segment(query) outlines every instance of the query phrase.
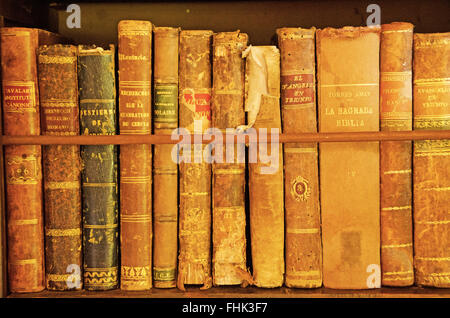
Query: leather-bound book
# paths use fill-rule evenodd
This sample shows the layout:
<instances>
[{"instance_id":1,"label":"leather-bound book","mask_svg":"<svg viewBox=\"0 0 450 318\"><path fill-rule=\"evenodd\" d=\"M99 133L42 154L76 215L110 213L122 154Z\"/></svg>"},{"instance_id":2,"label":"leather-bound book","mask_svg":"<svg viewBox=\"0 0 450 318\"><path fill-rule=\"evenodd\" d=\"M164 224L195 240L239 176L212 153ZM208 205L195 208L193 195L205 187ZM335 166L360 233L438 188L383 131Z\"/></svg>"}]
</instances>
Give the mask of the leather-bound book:
<instances>
[{"instance_id":1,"label":"leather-bound book","mask_svg":"<svg viewBox=\"0 0 450 318\"><path fill-rule=\"evenodd\" d=\"M174 145L166 144L154 145L154 158L153 162L154 176L154 205L153 209L154 217L153 278L154 286L158 288L169 288L176 287L176 277L178 242L178 170L177 163L172 160L171 152ZM178 127L178 62L179 40L179 29L168 27L155 27L154 32L154 108L153 113L155 134L171 134L173 130Z\"/></svg>"},{"instance_id":2,"label":"leather-bound book","mask_svg":"<svg viewBox=\"0 0 450 318\"><path fill-rule=\"evenodd\" d=\"M414 228L414 261L415 279L417 285L450 288L450 159L450 140L426 140L414 142L413 174ZM414 78L413 82L414 108L414 130L450 130L450 33L446 33L414 34L414 63L413 68Z\"/></svg>"},{"instance_id":3,"label":"leather-bound book","mask_svg":"<svg viewBox=\"0 0 450 318\"><path fill-rule=\"evenodd\" d=\"M381 282L380 255L380 226L379 167L379 142L325 142L320 144L320 191L322 226L323 260L323 283L325 287L339 289L363 289L379 287ZM379 131L379 62L380 26L372 27L345 27L340 29L326 28L316 32L317 59L319 132L342 132Z\"/></svg>"},{"instance_id":4,"label":"leather-bound book","mask_svg":"<svg viewBox=\"0 0 450 318\"><path fill-rule=\"evenodd\" d=\"M213 220L213 244L212 267L213 281L214 285L234 285L243 283L243 275L246 271L246 236L245 191L245 163L237 163L238 154L236 145L227 143L226 147L233 147L235 151L231 162L227 162L225 146L223 150L222 163L213 163L213 170L212 206ZM213 79L212 102L212 118L213 126L225 133L227 128L231 129L245 124L244 99L244 61L241 56L247 45L248 39L248 34L237 32L221 32L214 35L213 40Z\"/></svg>"},{"instance_id":5,"label":"leather-bound book","mask_svg":"<svg viewBox=\"0 0 450 318\"><path fill-rule=\"evenodd\" d=\"M203 159L203 152L205 145L198 144L190 147L190 154L185 153L182 148L180 155L191 159L180 163L179 167L180 177L179 184L180 188L179 199L179 248L177 285L179 289L184 290L184 284L203 285L203 290L212 286L211 269L211 182L211 165ZM192 134L200 134L210 127L211 113L210 107L211 99L211 47L212 30L189 30L180 32L179 65L179 99L180 107L179 111L180 127L186 129Z\"/></svg>"},{"instance_id":6,"label":"leather-bound book","mask_svg":"<svg viewBox=\"0 0 450 318\"><path fill-rule=\"evenodd\" d=\"M151 273L152 261L152 216L151 212L152 194L152 175L151 171L152 157L151 145L147 144L120 145L120 220L121 268L121 289L128 290L149 290L152 286L152 277ZM133 134L151 134L151 95L152 25L150 21L122 20L118 25L119 121L120 135Z\"/></svg>"},{"instance_id":7,"label":"leather-bound book","mask_svg":"<svg viewBox=\"0 0 450 318\"><path fill-rule=\"evenodd\" d=\"M118 257L119 233L117 162L117 150L115 145L85 145L81 147L82 171L81 175L82 189L84 268L84 288L88 290L105 290L118 288ZM78 65L79 98L80 110L80 132L85 135L114 135L116 131L116 111L114 46L110 45L108 49L92 46L79 46Z\"/></svg>"},{"instance_id":8,"label":"leather-bound book","mask_svg":"<svg viewBox=\"0 0 450 318\"><path fill-rule=\"evenodd\" d=\"M35 292L43 290L45 286L44 243L41 156L41 145L11 145L5 147L5 163L6 205L8 265L8 283L10 292ZM12 27L10 28L1 28L0 33L2 86L3 104L3 134L8 135L40 135L40 126L39 97L38 91L36 51L39 45L55 43L61 39L55 34L37 29Z\"/></svg>"},{"instance_id":9,"label":"leather-bound book","mask_svg":"<svg viewBox=\"0 0 450 318\"><path fill-rule=\"evenodd\" d=\"M284 170L286 237L286 275L285 284L289 287L309 288L320 287L322 283L322 253L320 221L318 162L318 150L317 143L285 143L284 148ZM296 28L282 28L277 30L279 47L281 52L281 98L283 133L292 133L317 132L315 77L315 28L308 29Z\"/></svg>"},{"instance_id":10,"label":"leather-bound book","mask_svg":"<svg viewBox=\"0 0 450 318\"><path fill-rule=\"evenodd\" d=\"M267 142L265 151L260 148L265 146L261 143L249 143L249 178L250 234L253 275L253 284L259 287L269 288L283 286L285 268L284 257L284 220L283 161L282 144ZM280 87L280 52L275 46L251 46L243 54L246 59L245 77L246 81L246 93L245 106L248 113L247 123L255 128L256 132L263 133L262 129L266 129L269 135L274 128L281 134ZM252 156L257 160L251 160Z\"/></svg>"},{"instance_id":11,"label":"leather-bound book","mask_svg":"<svg viewBox=\"0 0 450 318\"><path fill-rule=\"evenodd\" d=\"M382 141L380 145L380 208L382 285L389 286L408 286L414 283L413 261L412 198L412 141ZM381 25L380 62L380 127L382 131L405 131L412 130L412 57L413 25L409 23L396 22L389 24Z\"/></svg>"},{"instance_id":12,"label":"leather-bound book","mask_svg":"<svg viewBox=\"0 0 450 318\"><path fill-rule=\"evenodd\" d=\"M50 290L58 290L81 289L82 285L81 273L82 265L82 225L80 171L81 167L80 156L80 150L78 145L49 145L43 147L43 168L45 231L46 287ZM40 46L38 50L38 74L41 110L42 135L57 135L62 136L79 135L78 83L77 78L77 46L56 44L48 46Z\"/></svg>"}]
</instances>

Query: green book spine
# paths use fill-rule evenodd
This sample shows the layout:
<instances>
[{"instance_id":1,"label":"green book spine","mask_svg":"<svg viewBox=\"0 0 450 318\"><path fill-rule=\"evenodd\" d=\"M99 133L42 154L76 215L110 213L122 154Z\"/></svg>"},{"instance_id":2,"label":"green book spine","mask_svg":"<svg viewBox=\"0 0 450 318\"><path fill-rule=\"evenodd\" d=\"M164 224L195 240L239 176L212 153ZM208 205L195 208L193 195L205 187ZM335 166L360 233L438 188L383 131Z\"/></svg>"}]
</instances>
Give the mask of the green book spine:
<instances>
[{"instance_id":1,"label":"green book spine","mask_svg":"<svg viewBox=\"0 0 450 318\"><path fill-rule=\"evenodd\" d=\"M105 290L118 288L118 201L117 162L117 146L111 145L91 145L81 146L82 170L83 241L84 251L84 284L86 290ZM79 46L78 69L80 113L80 130L83 135L116 135L116 99L114 61L114 46L110 45L108 50L96 47Z\"/></svg>"}]
</instances>

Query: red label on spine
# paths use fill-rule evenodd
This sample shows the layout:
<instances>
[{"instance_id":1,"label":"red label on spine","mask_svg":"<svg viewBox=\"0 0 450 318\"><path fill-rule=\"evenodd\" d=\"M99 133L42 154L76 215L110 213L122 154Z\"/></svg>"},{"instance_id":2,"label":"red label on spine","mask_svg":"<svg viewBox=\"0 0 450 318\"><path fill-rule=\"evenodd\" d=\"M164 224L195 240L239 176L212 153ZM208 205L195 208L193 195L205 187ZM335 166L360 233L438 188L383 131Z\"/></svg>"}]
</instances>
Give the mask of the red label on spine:
<instances>
[{"instance_id":1,"label":"red label on spine","mask_svg":"<svg viewBox=\"0 0 450 318\"><path fill-rule=\"evenodd\" d=\"M189 109L195 113L194 118L197 119L208 118L206 119L211 120L211 94L207 93L183 93L183 102L187 105Z\"/></svg>"},{"instance_id":2,"label":"red label on spine","mask_svg":"<svg viewBox=\"0 0 450 318\"><path fill-rule=\"evenodd\" d=\"M285 75L281 76L281 84L282 104L283 106L298 105L314 103L315 99L314 80L314 74L297 74L295 75Z\"/></svg>"},{"instance_id":3,"label":"red label on spine","mask_svg":"<svg viewBox=\"0 0 450 318\"><path fill-rule=\"evenodd\" d=\"M35 82L3 82L3 106L5 112L18 112L29 111L36 112L35 86Z\"/></svg>"}]
</instances>

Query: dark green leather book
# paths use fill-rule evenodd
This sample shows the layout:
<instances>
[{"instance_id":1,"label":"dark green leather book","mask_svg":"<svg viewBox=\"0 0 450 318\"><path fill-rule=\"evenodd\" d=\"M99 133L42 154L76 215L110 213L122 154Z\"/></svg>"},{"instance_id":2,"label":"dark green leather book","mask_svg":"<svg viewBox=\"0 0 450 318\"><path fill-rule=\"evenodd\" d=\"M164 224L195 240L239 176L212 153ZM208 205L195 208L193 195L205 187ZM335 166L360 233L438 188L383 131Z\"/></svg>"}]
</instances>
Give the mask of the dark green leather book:
<instances>
[{"instance_id":1,"label":"dark green leather book","mask_svg":"<svg viewBox=\"0 0 450 318\"><path fill-rule=\"evenodd\" d=\"M118 193L117 170L117 146L111 145L87 145L81 147L82 171L83 240L84 252L84 285L86 290L105 290L118 288ZM116 101L114 55L114 46L110 45L108 49L92 46L79 46L78 67L80 118L80 132L85 135L114 135L116 131Z\"/></svg>"}]
</instances>

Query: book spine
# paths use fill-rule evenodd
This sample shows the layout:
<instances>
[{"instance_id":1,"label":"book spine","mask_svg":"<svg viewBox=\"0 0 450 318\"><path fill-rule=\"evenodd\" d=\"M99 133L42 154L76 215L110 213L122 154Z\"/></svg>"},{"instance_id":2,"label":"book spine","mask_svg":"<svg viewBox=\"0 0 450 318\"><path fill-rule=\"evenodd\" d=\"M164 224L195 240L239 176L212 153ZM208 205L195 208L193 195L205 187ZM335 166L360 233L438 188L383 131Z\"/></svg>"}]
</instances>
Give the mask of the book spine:
<instances>
[{"instance_id":1,"label":"book spine","mask_svg":"<svg viewBox=\"0 0 450 318\"><path fill-rule=\"evenodd\" d=\"M450 196L450 139L442 140L426 140L414 142L413 174L414 212L414 263L416 283L419 285L446 288L450 288L450 225L449 218ZM414 79L413 83L414 105L414 130L450 130L450 33L432 33L430 34L414 34Z\"/></svg>"},{"instance_id":2,"label":"book spine","mask_svg":"<svg viewBox=\"0 0 450 318\"><path fill-rule=\"evenodd\" d=\"M202 155L206 145L197 144L193 146L182 147L180 154L188 160L180 162L179 168L180 178L179 182L180 186L179 198L180 202L179 221L179 242L178 273L177 284L178 288L184 290L184 284L203 284L203 290L212 286L211 269L211 255L210 251L211 241L211 165L204 160ZM211 72L210 51L212 31L206 30L198 30L194 31L180 31L179 64L179 80L180 126L190 133L198 134L203 133L210 126L211 118Z\"/></svg>"},{"instance_id":3,"label":"book spine","mask_svg":"<svg viewBox=\"0 0 450 318\"><path fill-rule=\"evenodd\" d=\"M120 220L121 254L121 290L149 290L152 286L152 277L151 273L152 261L152 173L151 169L152 157L152 149L150 144L120 145L120 206L121 216ZM119 78L119 124L120 134L151 134L151 118L152 24L148 21L123 20L118 23L118 56Z\"/></svg>"},{"instance_id":4,"label":"book spine","mask_svg":"<svg viewBox=\"0 0 450 318\"><path fill-rule=\"evenodd\" d=\"M9 292L36 292L44 289L44 239L43 226L42 195L41 146L35 145L13 145L5 147L6 218L7 222L8 276ZM5 135L40 135L39 100L37 78L36 50L38 46L38 33L37 29L17 28L2 28L0 32L1 40L2 78L3 100L3 131Z\"/></svg>"},{"instance_id":5,"label":"book spine","mask_svg":"<svg viewBox=\"0 0 450 318\"><path fill-rule=\"evenodd\" d=\"M379 142L340 142L320 144L320 183L323 255L323 283L325 287L339 289L358 289L379 288L381 283L380 247ZM380 27L345 27L341 29L327 28L316 32L318 64L318 94L319 132L379 131L379 61Z\"/></svg>"},{"instance_id":6,"label":"book spine","mask_svg":"<svg viewBox=\"0 0 450 318\"><path fill-rule=\"evenodd\" d=\"M258 143L250 143L249 148L249 189L250 211L250 230L253 276L253 282L256 286L269 288L283 286L285 268L284 257L284 217L283 162L282 144L273 142L265 145ZM274 128L281 132L281 114L279 101L280 93L280 52L275 46L252 46L247 52L245 76L246 82L246 109L250 111L252 102L251 96L260 95L260 101L255 104L258 109L253 126L261 134L265 128L269 134ZM265 79L264 85L258 86L261 78ZM268 88L265 92L257 92L262 88ZM255 160L251 160L252 156Z\"/></svg>"},{"instance_id":7,"label":"book spine","mask_svg":"<svg viewBox=\"0 0 450 318\"><path fill-rule=\"evenodd\" d=\"M246 239L245 188L245 163L238 163L238 149L236 145L225 145L234 148L233 162L227 162L225 151L223 151L222 162L213 164L212 196L213 200L213 242L212 269L214 285L234 285L243 283L243 275L246 271ZM213 127L225 132L227 128L235 128L245 124L244 99L244 61L241 56L243 50L247 47L248 38L247 34L237 32L223 32L215 34L213 38L213 79L212 102L212 117Z\"/></svg>"},{"instance_id":8,"label":"book spine","mask_svg":"<svg viewBox=\"0 0 450 318\"><path fill-rule=\"evenodd\" d=\"M105 290L117 288L118 284L118 196L117 169L117 150L115 145L89 145L81 147L82 171L81 175L82 185L83 231L84 263L84 286L86 290ZM79 46L78 65L79 98L80 110L80 129L83 135L114 135L116 131L116 113L114 61L114 48L111 44L110 48L105 50L99 47Z\"/></svg>"},{"instance_id":9,"label":"book spine","mask_svg":"<svg viewBox=\"0 0 450 318\"><path fill-rule=\"evenodd\" d=\"M80 168L80 151L78 145L51 145L43 147L45 238L46 275L46 288L52 290L81 289L82 247ZM78 85L77 80L77 50L75 46L52 45L48 46L40 46L38 53L38 72L41 112L42 135L79 135Z\"/></svg>"},{"instance_id":10,"label":"book spine","mask_svg":"<svg viewBox=\"0 0 450 318\"><path fill-rule=\"evenodd\" d=\"M412 150L410 141L386 141L380 143L380 208L382 285L389 286L408 286L414 284L412 230ZM380 61L380 127L382 131L407 131L412 129L412 58L413 24L395 22L381 26Z\"/></svg>"},{"instance_id":11,"label":"book spine","mask_svg":"<svg viewBox=\"0 0 450 318\"><path fill-rule=\"evenodd\" d=\"M153 276L155 288L171 288L176 287L176 277L178 242L178 170L177 163L172 160L171 153L174 145L154 145L154 211L154 247ZM155 134L171 134L173 130L178 127L178 63L179 41L179 28L157 27L154 30L154 43L155 47L154 62L154 125Z\"/></svg>"},{"instance_id":12,"label":"book spine","mask_svg":"<svg viewBox=\"0 0 450 318\"><path fill-rule=\"evenodd\" d=\"M322 248L321 241L317 143L289 143L284 145L284 174L286 226L286 287L313 288L322 286ZM281 102L284 133L317 132L316 109L315 72L315 28L308 29L296 28L282 28L277 30L279 47L281 52Z\"/></svg>"},{"instance_id":13,"label":"book spine","mask_svg":"<svg viewBox=\"0 0 450 318\"><path fill-rule=\"evenodd\" d=\"M4 169L2 168L0 170L0 297L2 298L7 296L7 261L6 256L7 252L6 245L6 220L5 193L5 188ZM3 147L0 147L0 167L5 167L4 166L4 152ZM0 111L0 134L4 135L3 134L2 123L2 111ZM0 28L4 28L4 18L0 16ZM0 87L2 82L1 63L0 65ZM4 100L2 98L2 90L0 90L0 100ZM0 53L1 51L1 45L2 41L0 36ZM0 64L1 62L1 53L0 55Z\"/></svg>"}]
</instances>

